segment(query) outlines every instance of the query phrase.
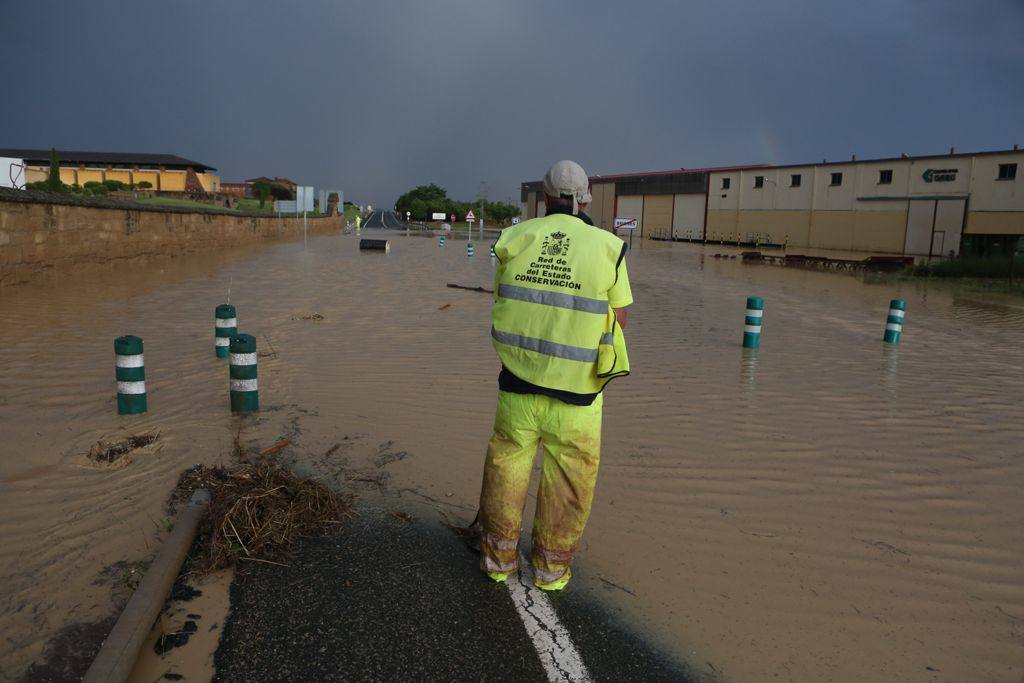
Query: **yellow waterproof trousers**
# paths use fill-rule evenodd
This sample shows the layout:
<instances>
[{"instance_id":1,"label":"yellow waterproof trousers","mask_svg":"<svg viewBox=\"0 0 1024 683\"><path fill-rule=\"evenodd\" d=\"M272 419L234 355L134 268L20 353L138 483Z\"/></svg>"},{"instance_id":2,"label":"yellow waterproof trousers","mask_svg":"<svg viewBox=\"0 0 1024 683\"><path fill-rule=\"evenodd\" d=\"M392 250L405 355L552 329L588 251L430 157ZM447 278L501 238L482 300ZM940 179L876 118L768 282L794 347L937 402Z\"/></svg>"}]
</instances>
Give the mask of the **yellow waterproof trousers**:
<instances>
[{"instance_id":1,"label":"yellow waterproof trousers","mask_svg":"<svg viewBox=\"0 0 1024 683\"><path fill-rule=\"evenodd\" d=\"M574 406L546 396L499 391L494 431L489 443L480 502L481 548L481 569L486 572L508 573L517 570L517 549L532 467L538 444L543 443L544 452L534 525L532 559L538 582L551 583L565 574L576 551L591 509L599 462L603 396L599 395L591 406Z\"/></svg>"}]
</instances>

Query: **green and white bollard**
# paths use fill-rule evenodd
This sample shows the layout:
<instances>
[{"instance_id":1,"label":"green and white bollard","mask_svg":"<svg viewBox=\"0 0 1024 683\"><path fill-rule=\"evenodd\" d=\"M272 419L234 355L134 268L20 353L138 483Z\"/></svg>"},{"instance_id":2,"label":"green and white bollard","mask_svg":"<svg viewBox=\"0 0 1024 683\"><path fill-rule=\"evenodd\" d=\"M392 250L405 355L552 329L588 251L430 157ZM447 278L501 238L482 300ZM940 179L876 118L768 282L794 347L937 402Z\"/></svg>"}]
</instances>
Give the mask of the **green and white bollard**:
<instances>
[{"instance_id":1,"label":"green and white bollard","mask_svg":"<svg viewBox=\"0 0 1024 683\"><path fill-rule=\"evenodd\" d=\"M442 234L439 238L439 247L444 247L445 245L445 236Z\"/></svg>"},{"instance_id":2,"label":"green and white bollard","mask_svg":"<svg viewBox=\"0 0 1024 683\"><path fill-rule=\"evenodd\" d=\"M230 339L230 359L229 363L230 393L231 412L253 412L259 409L257 369L257 357L256 340L254 336L242 333L234 336Z\"/></svg>"},{"instance_id":3,"label":"green and white bollard","mask_svg":"<svg viewBox=\"0 0 1024 683\"><path fill-rule=\"evenodd\" d=\"M468 242L467 245L467 256L470 257L474 256L474 247L472 243L473 242Z\"/></svg>"},{"instance_id":4,"label":"green and white bollard","mask_svg":"<svg viewBox=\"0 0 1024 683\"><path fill-rule=\"evenodd\" d=\"M216 307L215 312L215 350L217 358L228 358L229 354L229 350L230 338L237 334L237 325L236 310L234 306L229 304L221 304Z\"/></svg>"},{"instance_id":5,"label":"green and white bollard","mask_svg":"<svg viewBox=\"0 0 1024 683\"><path fill-rule=\"evenodd\" d=\"M884 333L883 342L891 344L899 344L901 335L903 322L905 314L906 303L903 300L895 299L891 301Z\"/></svg>"},{"instance_id":6,"label":"green and white bollard","mask_svg":"<svg viewBox=\"0 0 1024 683\"><path fill-rule=\"evenodd\" d=\"M761 297L751 296L747 298L746 307L743 341L743 348L755 349L759 348L763 316L764 302Z\"/></svg>"},{"instance_id":7,"label":"green and white bollard","mask_svg":"<svg viewBox=\"0 0 1024 683\"><path fill-rule=\"evenodd\" d=\"M117 386L117 398L118 414L140 414L147 412L147 398L146 394L143 349L143 340L136 336L129 335L116 338L114 342Z\"/></svg>"}]
</instances>

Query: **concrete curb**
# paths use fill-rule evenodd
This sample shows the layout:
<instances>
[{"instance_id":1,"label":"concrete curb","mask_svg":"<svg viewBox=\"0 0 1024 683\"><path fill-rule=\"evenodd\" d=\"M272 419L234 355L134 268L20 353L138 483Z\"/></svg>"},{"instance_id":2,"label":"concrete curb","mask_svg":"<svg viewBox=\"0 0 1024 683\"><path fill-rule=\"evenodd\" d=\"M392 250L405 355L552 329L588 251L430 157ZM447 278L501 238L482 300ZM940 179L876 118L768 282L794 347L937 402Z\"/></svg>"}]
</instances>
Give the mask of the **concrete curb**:
<instances>
[{"instance_id":1,"label":"concrete curb","mask_svg":"<svg viewBox=\"0 0 1024 683\"><path fill-rule=\"evenodd\" d=\"M210 501L210 493L205 490L197 490L193 494L186 508L179 513L172 532L164 543L103 644L98 654L83 679L84 683L120 683L127 680L140 650L164 604L193 540L199 523Z\"/></svg>"}]
</instances>

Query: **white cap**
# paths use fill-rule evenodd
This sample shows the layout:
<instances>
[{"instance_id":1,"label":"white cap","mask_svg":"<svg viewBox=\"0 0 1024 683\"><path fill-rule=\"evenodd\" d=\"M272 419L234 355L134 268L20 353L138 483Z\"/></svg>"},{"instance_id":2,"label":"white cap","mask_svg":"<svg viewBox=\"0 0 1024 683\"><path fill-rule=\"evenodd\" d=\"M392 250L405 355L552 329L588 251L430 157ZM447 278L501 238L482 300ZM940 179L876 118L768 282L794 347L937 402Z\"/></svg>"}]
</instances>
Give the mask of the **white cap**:
<instances>
[{"instance_id":1,"label":"white cap","mask_svg":"<svg viewBox=\"0 0 1024 683\"><path fill-rule=\"evenodd\" d=\"M577 212L579 204L589 204L592 198L589 189L589 179L583 167L571 160L563 160L554 164L545 175L543 181L544 192L548 195L556 198L564 195L573 196L573 214Z\"/></svg>"}]
</instances>

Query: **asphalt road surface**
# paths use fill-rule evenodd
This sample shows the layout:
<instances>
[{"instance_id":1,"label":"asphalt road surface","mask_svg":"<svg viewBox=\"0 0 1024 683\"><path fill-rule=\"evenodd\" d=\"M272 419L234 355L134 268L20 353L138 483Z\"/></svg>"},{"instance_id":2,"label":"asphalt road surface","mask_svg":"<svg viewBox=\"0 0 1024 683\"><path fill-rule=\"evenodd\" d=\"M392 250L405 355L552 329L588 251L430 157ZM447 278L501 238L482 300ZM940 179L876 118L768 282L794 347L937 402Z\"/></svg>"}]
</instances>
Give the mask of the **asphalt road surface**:
<instances>
[{"instance_id":1,"label":"asphalt road surface","mask_svg":"<svg viewBox=\"0 0 1024 683\"><path fill-rule=\"evenodd\" d=\"M394 211L375 210L370 212L363 221L361 227L367 229L371 228L384 229L396 229L403 230L407 227Z\"/></svg>"},{"instance_id":2,"label":"asphalt road surface","mask_svg":"<svg viewBox=\"0 0 1024 683\"><path fill-rule=\"evenodd\" d=\"M540 614L535 594L517 605L515 588L492 583L477 570L478 557L448 530L437 523L400 520L383 513L364 509L337 533L302 540L283 564L247 563L239 567L231 589L231 610L216 657L216 681L385 681L408 680L539 681L693 681L683 665L654 649L578 585L540 599L550 614ZM577 661L565 656L570 649Z\"/></svg>"}]
</instances>

